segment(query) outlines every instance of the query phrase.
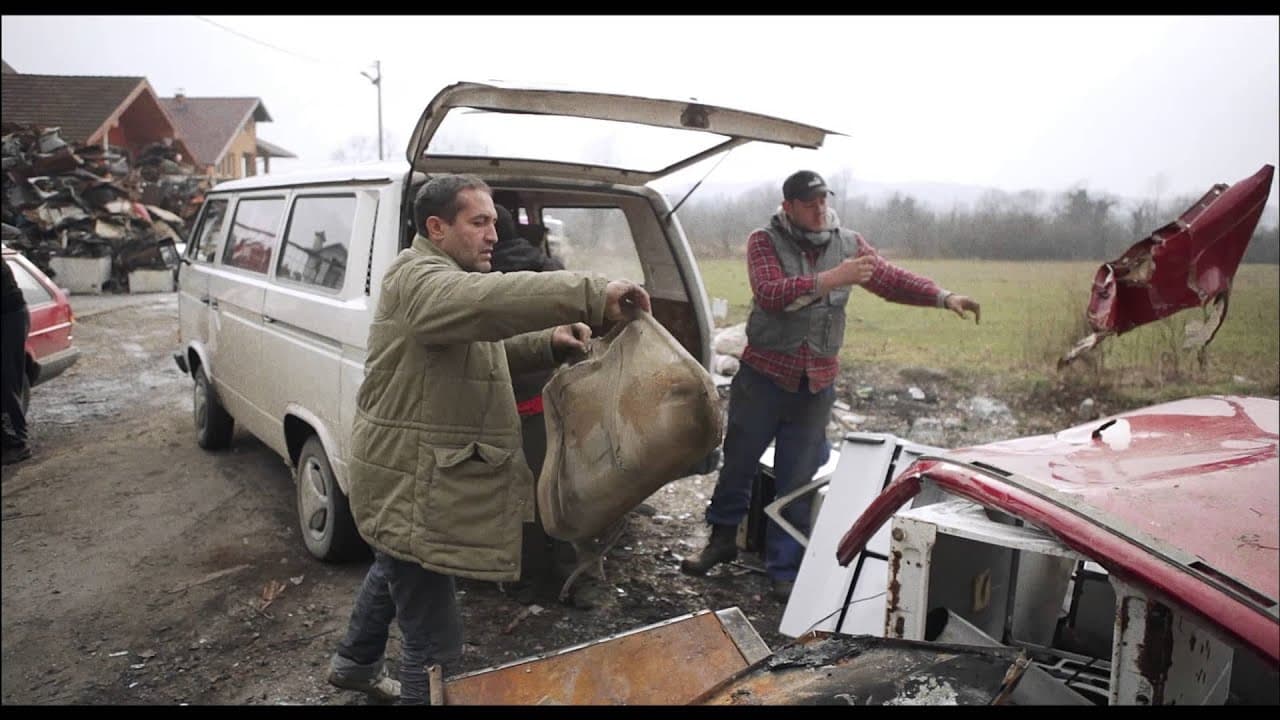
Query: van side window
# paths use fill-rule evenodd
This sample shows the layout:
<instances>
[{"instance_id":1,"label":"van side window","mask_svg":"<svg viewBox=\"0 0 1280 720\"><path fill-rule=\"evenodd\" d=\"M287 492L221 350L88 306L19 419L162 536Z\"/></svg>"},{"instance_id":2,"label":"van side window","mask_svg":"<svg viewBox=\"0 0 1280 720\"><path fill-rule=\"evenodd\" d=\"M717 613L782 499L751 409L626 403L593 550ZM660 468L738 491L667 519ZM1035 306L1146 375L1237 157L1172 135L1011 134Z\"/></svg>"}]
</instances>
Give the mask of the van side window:
<instances>
[{"instance_id":1,"label":"van side window","mask_svg":"<svg viewBox=\"0 0 1280 720\"><path fill-rule=\"evenodd\" d=\"M222 259L224 265L265 274L269 267L271 253L276 241L279 224L284 208L284 198L251 198L239 200Z\"/></svg>"},{"instance_id":2,"label":"van side window","mask_svg":"<svg viewBox=\"0 0 1280 720\"><path fill-rule=\"evenodd\" d=\"M276 277L335 290L341 290L345 279L348 250L352 233L357 202L354 195L336 196L302 196L295 200L278 265Z\"/></svg>"},{"instance_id":3,"label":"van side window","mask_svg":"<svg viewBox=\"0 0 1280 720\"><path fill-rule=\"evenodd\" d=\"M228 203L227 199L214 199L207 202L200 225L195 234L195 240L192 244L191 252L194 260L211 263L215 257L217 240L225 217Z\"/></svg>"}]
</instances>

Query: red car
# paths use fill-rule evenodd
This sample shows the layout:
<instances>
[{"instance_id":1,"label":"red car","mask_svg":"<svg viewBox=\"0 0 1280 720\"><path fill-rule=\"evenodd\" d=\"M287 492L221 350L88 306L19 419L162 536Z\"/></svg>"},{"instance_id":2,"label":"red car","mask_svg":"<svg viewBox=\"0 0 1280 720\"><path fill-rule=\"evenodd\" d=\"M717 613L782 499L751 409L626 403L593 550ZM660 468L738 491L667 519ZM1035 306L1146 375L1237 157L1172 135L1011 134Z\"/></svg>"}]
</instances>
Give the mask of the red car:
<instances>
[{"instance_id":1,"label":"red car","mask_svg":"<svg viewBox=\"0 0 1280 720\"><path fill-rule=\"evenodd\" d=\"M26 359L25 385L22 389L22 402L24 410L28 407L30 389L60 374L75 363L79 356L79 350L73 343L72 331L74 318L67 293L60 288L23 255L7 247L3 247L3 258L13 271L17 283L24 295L30 316L30 329L25 343Z\"/></svg>"},{"instance_id":2,"label":"red car","mask_svg":"<svg viewBox=\"0 0 1280 720\"><path fill-rule=\"evenodd\" d=\"M1221 704L1233 695L1248 703L1275 704L1280 670L1280 404L1272 398L1204 395L1129 411L1050 434L996 442L918 458L895 478L856 520L837 546L837 561L847 566L892 516L893 524L885 618L886 635L911 639L926 626L926 610L942 605L983 622L966 601L968 587L957 567L995 547L1036 549L1020 554L995 601L1029 616L1040 612L1028 598L1046 588L1076 586L1067 596L1050 594L1041 619L1059 617L1059 599L1069 606L1057 632L1048 624L1038 649L1059 653L1068 641L1075 656L1110 669L1101 683L1112 704ZM968 500L996 513L959 520L958 511L943 516L944 503L894 514L925 488ZM952 583L931 582L932 558L943 558ZM1070 571L1075 558L1097 563L1099 577ZM1029 566L1028 557L1047 552L1068 564ZM948 533L967 540L959 552L943 537ZM937 552L946 543L952 554Z\"/></svg>"}]
</instances>

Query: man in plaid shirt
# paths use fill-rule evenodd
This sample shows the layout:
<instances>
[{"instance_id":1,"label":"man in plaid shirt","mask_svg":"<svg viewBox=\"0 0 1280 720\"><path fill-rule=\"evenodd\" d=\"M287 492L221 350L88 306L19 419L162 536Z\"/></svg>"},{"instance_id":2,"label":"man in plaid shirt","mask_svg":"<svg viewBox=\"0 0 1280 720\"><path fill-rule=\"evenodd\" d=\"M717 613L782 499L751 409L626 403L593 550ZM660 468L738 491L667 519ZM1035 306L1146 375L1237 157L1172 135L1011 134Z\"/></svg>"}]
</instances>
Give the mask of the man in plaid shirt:
<instances>
[{"instance_id":1,"label":"man in plaid shirt","mask_svg":"<svg viewBox=\"0 0 1280 720\"><path fill-rule=\"evenodd\" d=\"M859 285L887 300L903 304L947 308L963 318L971 311L977 322L981 306L971 298L943 290L931 280L895 266L879 256L860 234L843 228L828 206L829 188L817 172L799 171L783 182L783 205L766 226L753 232L748 241L748 269L754 304L747 323L748 343L731 386L723 466L705 518L712 528L709 543L698 556L682 560L681 571L697 575L737 557L736 530L749 508L752 482L760 457L771 442L775 442L774 467L778 496L808 481L827 459L830 449L825 430L835 398L834 383L839 371L838 353L844 338L845 308L852 286ZM803 556L803 547L771 520L766 531L766 567L774 598L787 600ZM808 533L810 504L807 498L788 505L782 515L799 530Z\"/></svg>"}]
</instances>

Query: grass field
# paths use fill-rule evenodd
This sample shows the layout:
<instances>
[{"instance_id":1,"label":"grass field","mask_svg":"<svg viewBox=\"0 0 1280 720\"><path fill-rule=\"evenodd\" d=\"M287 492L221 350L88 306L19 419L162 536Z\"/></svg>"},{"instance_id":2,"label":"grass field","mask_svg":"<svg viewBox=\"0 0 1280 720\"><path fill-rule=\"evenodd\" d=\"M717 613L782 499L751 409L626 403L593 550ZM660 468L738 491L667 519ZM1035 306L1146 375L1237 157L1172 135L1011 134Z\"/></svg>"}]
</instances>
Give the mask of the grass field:
<instances>
[{"instance_id":1,"label":"grass field","mask_svg":"<svg viewBox=\"0 0 1280 720\"><path fill-rule=\"evenodd\" d=\"M950 312L889 303L865 291L854 291L848 307L849 319L842 356L846 368L857 362L924 366L968 372L1006 374L1012 379L1035 381L1059 377L1055 361L1087 332L1083 317L1097 263L915 260L901 260L897 265L931 278L949 290L971 296L982 304L981 324L963 321ZM1075 376L1092 375L1091 381L1123 386L1153 400L1201 392L1240 392L1274 395L1280 382L1280 267L1273 265L1243 265L1237 274L1226 319L1209 347L1207 367L1201 371L1194 352L1181 350L1184 323L1202 314L1195 308L1104 341L1089 361L1071 369ZM698 261L709 297L726 298L730 307L727 324L745 321L751 303L744 259Z\"/></svg>"}]
</instances>

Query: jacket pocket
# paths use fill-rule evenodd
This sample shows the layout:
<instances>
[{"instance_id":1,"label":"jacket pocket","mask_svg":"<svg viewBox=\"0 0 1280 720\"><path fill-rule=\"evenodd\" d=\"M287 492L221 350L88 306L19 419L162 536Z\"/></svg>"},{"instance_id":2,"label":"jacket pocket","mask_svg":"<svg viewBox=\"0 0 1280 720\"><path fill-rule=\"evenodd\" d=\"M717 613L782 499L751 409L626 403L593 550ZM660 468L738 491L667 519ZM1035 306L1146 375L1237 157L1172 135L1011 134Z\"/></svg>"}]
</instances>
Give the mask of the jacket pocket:
<instances>
[{"instance_id":1,"label":"jacket pocket","mask_svg":"<svg viewBox=\"0 0 1280 720\"><path fill-rule=\"evenodd\" d=\"M433 451L436 456L436 468L450 469L455 468L467 462L478 461L493 467L500 467L505 465L513 454L512 450L503 449L489 444L474 441L461 448L435 448Z\"/></svg>"},{"instance_id":2,"label":"jacket pocket","mask_svg":"<svg viewBox=\"0 0 1280 720\"><path fill-rule=\"evenodd\" d=\"M460 448L433 448L435 464L430 476L429 485L421 500L424 538L458 547L498 547L512 540L504 537L512 509L510 505L511 461L514 451L474 441Z\"/></svg>"}]
</instances>

